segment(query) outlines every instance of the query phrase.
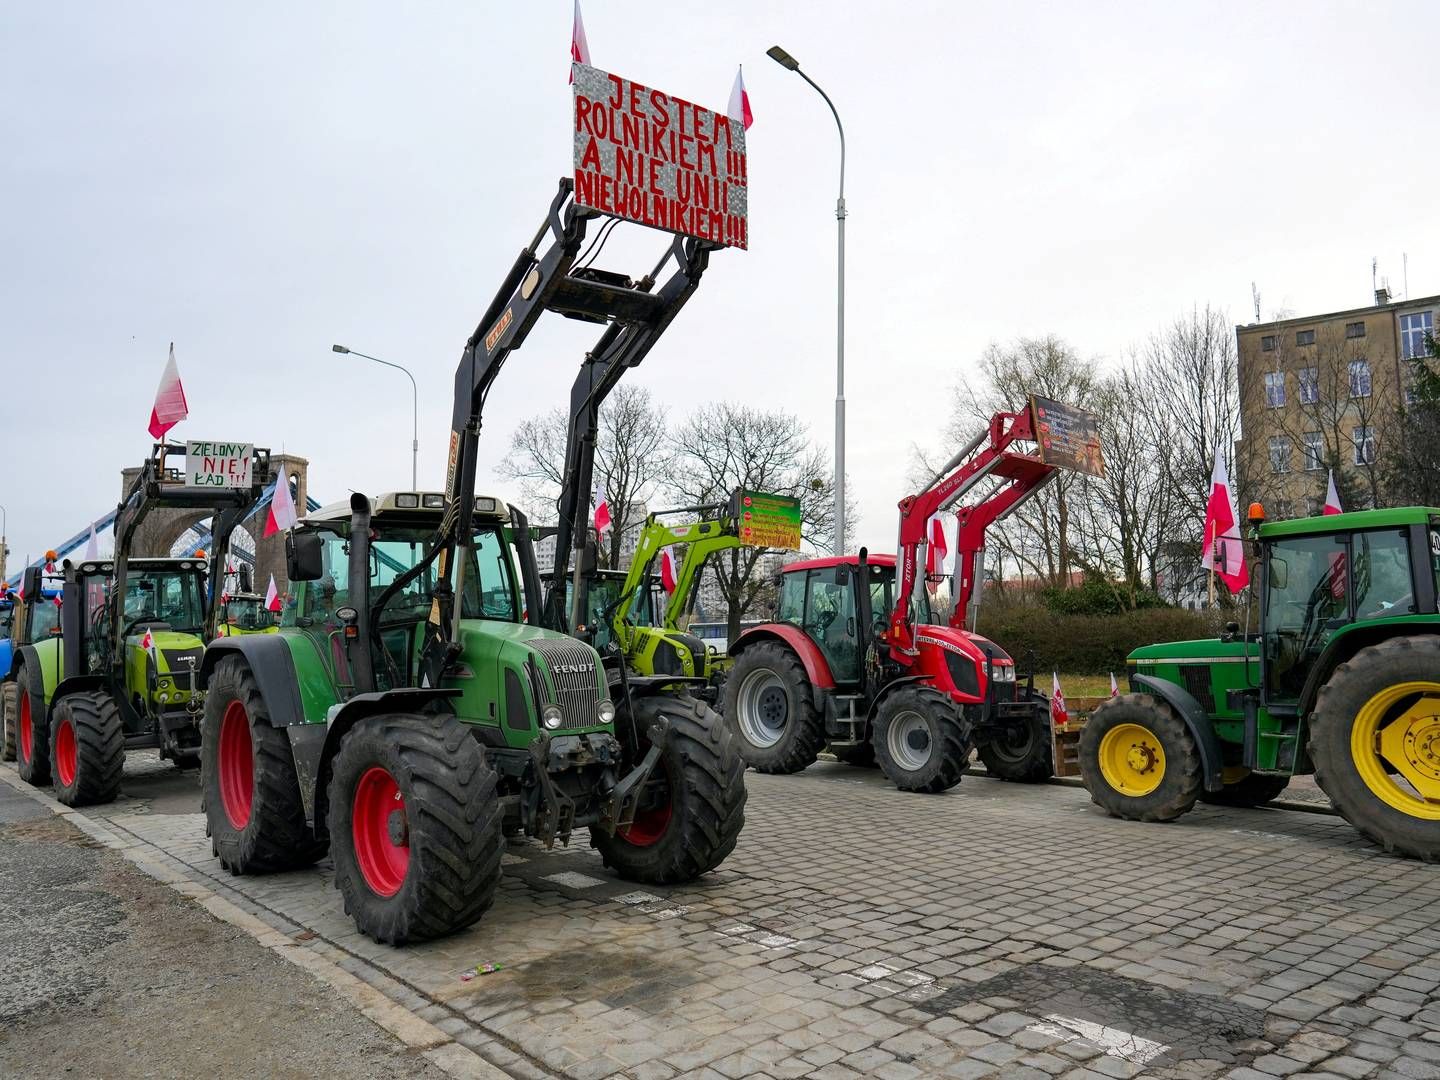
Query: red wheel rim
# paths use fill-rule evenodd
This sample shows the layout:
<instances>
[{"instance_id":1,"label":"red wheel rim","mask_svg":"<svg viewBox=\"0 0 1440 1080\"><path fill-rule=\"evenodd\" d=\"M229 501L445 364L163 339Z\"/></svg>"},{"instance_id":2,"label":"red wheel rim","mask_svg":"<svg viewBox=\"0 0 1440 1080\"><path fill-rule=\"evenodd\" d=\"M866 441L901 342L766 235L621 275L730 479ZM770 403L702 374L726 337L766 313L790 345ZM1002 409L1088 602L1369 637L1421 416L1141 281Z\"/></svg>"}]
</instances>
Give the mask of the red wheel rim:
<instances>
[{"instance_id":1,"label":"red wheel rim","mask_svg":"<svg viewBox=\"0 0 1440 1080\"><path fill-rule=\"evenodd\" d=\"M399 891L407 874L410 858L406 809L404 800L397 783L388 771L373 765L361 777L356 787L352 809L352 839L359 869L370 889L380 896L392 896Z\"/></svg>"},{"instance_id":2,"label":"red wheel rim","mask_svg":"<svg viewBox=\"0 0 1440 1080\"><path fill-rule=\"evenodd\" d=\"M616 830L616 835L635 847L647 847L658 843L667 833L673 814L673 798L667 773L665 777L664 801L661 805L637 812L631 825L622 827Z\"/></svg>"},{"instance_id":3,"label":"red wheel rim","mask_svg":"<svg viewBox=\"0 0 1440 1080\"><path fill-rule=\"evenodd\" d=\"M23 690L20 695L19 710L19 744L21 760L28 764L32 759L33 753L33 734L29 693Z\"/></svg>"},{"instance_id":4,"label":"red wheel rim","mask_svg":"<svg viewBox=\"0 0 1440 1080\"><path fill-rule=\"evenodd\" d=\"M222 806L229 822L237 830L244 830L250 819L253 802L254 773L253 752L250 727L244 704L237 699L227 705L221 724L217 758L217 768Z\"/></svg>"},{"instance_id":5,"label":"red wheel rim","mask_svg":"<svg viewBox=\"0 0 1440 1080\"><path fill-rule=\"evenodd\" d=\"M55 765L58 778L62 786L69 787L74 783L77 771L77 748L73 722L67 718L61 722L56 732L55 747Z\"/></svg>"}]
</instances>

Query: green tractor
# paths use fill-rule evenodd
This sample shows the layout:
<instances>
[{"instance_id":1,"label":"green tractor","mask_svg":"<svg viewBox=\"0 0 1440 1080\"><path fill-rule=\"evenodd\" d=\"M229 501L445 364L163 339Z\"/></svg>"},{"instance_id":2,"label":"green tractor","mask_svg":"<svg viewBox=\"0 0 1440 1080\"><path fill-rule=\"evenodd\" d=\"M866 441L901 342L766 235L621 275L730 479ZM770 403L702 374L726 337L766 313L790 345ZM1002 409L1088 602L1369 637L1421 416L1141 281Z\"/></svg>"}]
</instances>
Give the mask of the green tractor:
<instances>
[{"instance_id":1,"label":"green tractor","mask_svg":"<svg viewBox=\"0 0 1440 1080\"><path fill-rule=\"evenodd\" d=\"M3 725L3 761L15 761L18 755L20 686L18 680L21 647L60 634L60 599L62 578L44 571L40 565L25 568L19 593L10 593L11 612L7 630L8 646L0 657L0 720ZM54 552L47 552L47 564L53 565Z\"/></svg>"},{"instance_id":2,"label":"green tractor","mask_svg":"<svg viewBox=\"0 0 1440 1080\"><path fill-rule=\"evenodd\" d=\"M200 670L205 702L202 787L208 830L221 865L239 875L311 864L329 848L346 909L362 933L389 944L434 938L472 924L490 907L499 883L503 836L523 834L550 845L584 828L606 864L627 881L660 884L689 881L719 865L734 848L744 819L743 763L721 725L709 725L701 703L670 692L670 680L647 680L605 667L593 646L541 624L545 604L533 547L535 533L519 510L474 492L483 403L504 362L546 310L608 326L592 357L619 346L636 364L693 290L709 251L702 241L675 242L670 251L679 265L657 290L654 275L638 280L577 264L592 213L574 205L567 179L530 245L521 252L463 351L456 373L446 492L402 492L326 507L307 515L287 537L288 574L294 596L278 633L217 638L208 645Z\"/></svg>"},{"instance_id":3,"label":"green tractor","mask_svg":"<svg viewBox=\"0 0 1440 1080\"><path fill-rule=\"evenodd\" d=\"M186 445L157 443L116 512L114 556L105 559L65 560L60 635L38 639L19 648L15 676L18 772L31 785L53 784L55 798L70 807L109 802L118 796L126 749L154 748L182 769L200 765L198 669L206 640L213 636L214 609L209 605L207 584L224 565L230 535L258 500L269 473L269 451L255 449L248 485L219 488L188 486L180 469L166 466L168 458L186 456ZM208 567L202 552L187 558L131 558L137 535L148 513L160 507L212 512L214 546Z\"/></svg>"},{"instance_id":4,"label":"green tractor","mask_svg":"<svg viewBox=\"0 0 1440 1080\"><path fill-rule=\"evenodd\" d=\"M1250 509L1260 611L1258 633L1245 633L1233 622L1219 639L1182 642L1137 648L1128 659L1130 691L1097 707L1080 734L1083 779L1095 802L1115 816L1140 821L1172 821L1200 800L1232 806L1257 806L1278 796L1294 775L1312 774L1337 810L1362 833L1389 851L1429 861L1440 859L1440 619L1436 602L1440 563L1440 509L1417 507L1368 511L1267 523L1258 504Z\"/></svg>"}]
</instances>

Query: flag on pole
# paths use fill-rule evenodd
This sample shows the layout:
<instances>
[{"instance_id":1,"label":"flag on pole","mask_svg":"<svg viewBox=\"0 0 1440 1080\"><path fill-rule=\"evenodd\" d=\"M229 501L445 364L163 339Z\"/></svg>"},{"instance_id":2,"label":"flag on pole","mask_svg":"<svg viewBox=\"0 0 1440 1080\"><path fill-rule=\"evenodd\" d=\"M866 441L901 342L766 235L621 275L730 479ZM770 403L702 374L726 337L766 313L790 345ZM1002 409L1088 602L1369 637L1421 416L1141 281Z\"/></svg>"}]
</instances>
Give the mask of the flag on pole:
<instances>
[{"instance_id":1,"label":"flag on pole","mask_svg":"<svg viewBox=\"0 0 1440 1080\"><path fill-rule=\"evenodd\" d=\"M938 582L929 580L930 576L939 576L945 574L945 562L948 552L948 548L943 517L937 513L930 519L928 531L929 542L927 546L926 561L927 587L932 594L938 590Z\"/></svg>"},{"instance_id":2,"label":"flag on pole","mask_svg":"<svg viewBox=\"0 0 1440 1080\"><path fill-rule=\"evenodd\" d=\"M280 531L294 527L298 520L294 501L290 489L288 475L283 469L276 483L263 533L263 537L268 537Z\"/></svg>"},{"instance_id":3,"label":"flag on pole","mask_svg":"<svg viewBox=\"0 0 1440 1080\"><path fill-rule=\"evenodd\" d=\"M663 548L660 557L660 579L662 586L667 594L674 594L678 584L678 564L674 546L670 545Z\"/></svg>"},{"instance_id":4,"label":"flag on pole","mask_svg":"<svg viewBox=\"0 0 1440 1080\"><path fill-rule=\"evenodd\" d=\"M591 63L588 42L584 27L579 0L574 0L572 31L572 39L570 51L572 63L581 63L587 65ZM569 80L573 84L573 66Z\"/></svg>"},{"instance_id":5,"label":"flag on pole","mask_svg":"<svg viewBox=\"0 0 1440 1080\"><path fill-rule=\"evenodd\" d=\"M140 648L147 651L154 648L154 640L151 632L148 628L142 637L140 644Z\"/></svg>"},{"instance_id":6,"label":"flag on pole","mask_svg":"<svg viewBox=\"0 0 1440 1080\"><path fill-rule=\"evenodd\" d=\"M1058 677L1058 672L1052 672L1052 692L1050 704L1052 723L1058 726L1068 723L1070 719Z\"/></svg>"},{"instance_id":7,"label":"flag on pole","mask_svg":"<svg viewBox=\"0 0 1440 1080\"><path fill-rule=\"evenodd\" d=\"M1217 448L1205 518L1201 566L1214 572L1234 594L1248 585L1249 573L1223 455Z\"/></svg>"},{"instance_id":8,"label":"flag on pole","mask_svg":"<svg viewBox=\"0 0 1440 1080\"><path fill-rule=\"evenodd\" d=\"M270 576L265 598L265 609L272 612L277 612L281 611L281 601L273 573Z\"/></svg>"},{"instance_id":9,"label":"flag on pole","mask_svg":"<svg viewBox=\"0 0 1440 1080\"><path fill-rule=\"evenodd\" d=\"M601 488L597 488L594 496L596 507L594 515L594 526L602 543L613 527L613 522L607 497Z\"/></svg>"},{"instance_id":10,"label":"flag on pole","mask_svg":"<svg viewBox=\"0 0 1440 1080\"><path fill-rule=\"evenodd\" d=\"M157 390L148 429L152 438L159 440L173 427L188 416L188 407L175 358L173 341L169 349L168 359Z\"/></svg>"},{"instance_id":11,"label":"flag on pole","mask_svg":"<svg viewBox=\"0 0 1440 1080\"><path fill-rule=\"evenodd\" d=\"M1334 478L1333 469L1329 473L1326 497L1321 516L1339 514L1343 511Z\"/></svg>"},{"instance_id":12,"label":"flag on pole","mask_svg":"<svg viewBox=\"0 0 1440 1080\"><path fill-rule=\"evenodd\" d=\"M730 96L727 114L731 119L741 121L744 129L748 131L754 121L750 103L743 79L743 65L738 68Z\"/></svg>"},{"instance_id":13,"label":"flag on pole","mask_svg":"<svg viewBox=\"0 0 1440 1080\"><path fill-rule=\"evenodd\" d=\"M1112 671L1110 674L1110 697L1113 698L1118 697L1119 693L1118 683Z\"/></svg>"},{"instance_id":14,"label":"flag on pole","mask_svg":"<svg viewBox=\"0 0 1440 1080\"><path fill-rule=\"evenodd\" d=\"M89 529L89 536L86 549L85 559L90 560L97 560L99 556L98 539L93 520Z\"/></svg>"}]
</instances>

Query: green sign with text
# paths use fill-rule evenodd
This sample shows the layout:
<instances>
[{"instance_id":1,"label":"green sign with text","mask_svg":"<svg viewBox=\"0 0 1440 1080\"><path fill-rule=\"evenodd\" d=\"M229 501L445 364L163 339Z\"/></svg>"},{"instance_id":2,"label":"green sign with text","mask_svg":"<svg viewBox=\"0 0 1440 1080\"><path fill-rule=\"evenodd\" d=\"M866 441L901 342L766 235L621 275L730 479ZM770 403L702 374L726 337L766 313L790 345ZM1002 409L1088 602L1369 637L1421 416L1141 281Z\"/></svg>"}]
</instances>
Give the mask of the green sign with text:
<instances>
[{"instance_id":1,"label":"green sign with text","mask_svg":"<svg viewBox=\"0 0 1440 1080\"><path fill-rule=\"evenodd\" d=\"M738 489L733 496L733 512L739 538L748 546L790 550L799 550L801 543L801 511L799 499L775 494Z\"/></svg>"}]
</instances>

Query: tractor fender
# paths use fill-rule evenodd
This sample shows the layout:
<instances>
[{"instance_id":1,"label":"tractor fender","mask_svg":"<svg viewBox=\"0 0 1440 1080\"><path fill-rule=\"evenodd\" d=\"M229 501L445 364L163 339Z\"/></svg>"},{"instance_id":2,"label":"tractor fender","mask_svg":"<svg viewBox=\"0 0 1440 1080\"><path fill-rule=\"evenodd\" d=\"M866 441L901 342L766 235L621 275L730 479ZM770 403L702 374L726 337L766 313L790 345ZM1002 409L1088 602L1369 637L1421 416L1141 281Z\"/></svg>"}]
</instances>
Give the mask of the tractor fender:
<instances>
[{"instance_id":1,"label":"tractor fender","mask_svg":"<svg viewBox=\"0 0 1440 1080\"><path fill-rule=\"evenodd\" d=\"M928 682L928 677L923 675L910 675L896 678L886 683L871 701L867 716L873 721L881 706L893 693L907 685Z\"/></svg>"},{"instance_id":2,"label":"tractor fender","mask_svg":"<svg viewBox=\"0 0 1440 1080\"><path fill-rule=\"evenodd\" d=\"M1132 687L1143 689L1159 697L1172 707L1182 719L1194 738L1200 755L1205 791L1214 792L1223 790L1223 756L1220 741L1204 708L1193 695L1178 685L1150 675L1136 674L1129 677Z\"/></svg>"},{"instance_id":3,"label":"tractor fender","mask_svg":"<svg viewBox=\"0 0 1440 1080\"><path fill-rule=\"evenodd\" d=\"M1438 632L1435 623L1416 623L1410 624L1389 623L1372 626L1353 624L1332 637L1313 664L1298 700L1301 715L1307 717L1313 708L1322 687L1339 664L1349 659L1362 648L1376 645L1395 636Z\"/></svg>"},{"instance_id":4,"label":"tractor fender","mask_svg":"<svg viewBox=\"0 0 1440 1080\"><path fill-rule=\"evenodd\" d=\"M106 680L103 675L82 675L63 679L56 685L47 702L47 708L52 710L63 697L80 692L100 691L105 689Z\"/></svg>"},{"instance_id":5,"label":"tractor fender","mask_svg":"<svg viewBox=\"0 0 1440 1080\"><path fill-rule=\"evenodd\" d=\"M229 656L239 656L245 660L257 684L269 715L271 726L281 728L304 724L306 720L300 696L298 677L290 648L281 635L233 635L214 640L206 646L197 675L199 688L205 690L219 662Z\"/></svg>"},{"instance_id":6,"label":"tractor fender","mask_svg":"<svg viewBox=\"0 0 1440 1080\"><path fill-rule=\"evenodd\" d=\"M817 707L824 708L824 694L835 688L835 681L825 656L806 633L796 626L786 623L767 623L747 630L741 634L729 651L731 658L737 657L743 650L756 644L768 641L778 641L788 646L798 657L812 686Z\"/></svg>"}]
</instances>

